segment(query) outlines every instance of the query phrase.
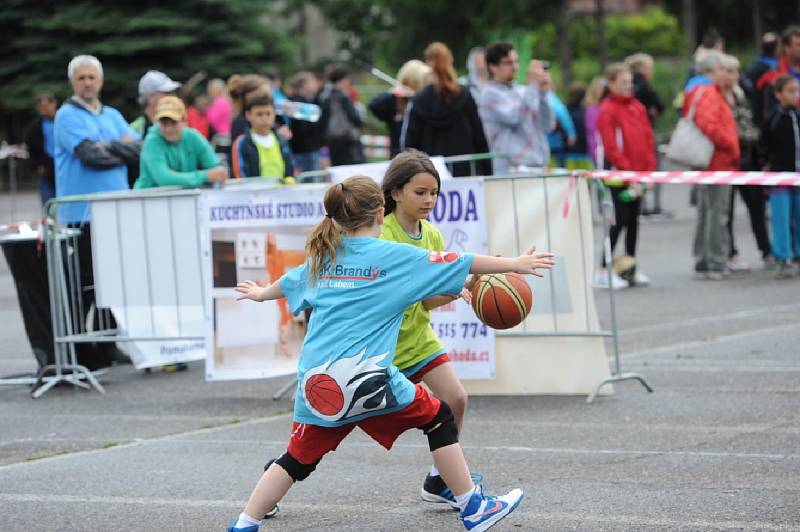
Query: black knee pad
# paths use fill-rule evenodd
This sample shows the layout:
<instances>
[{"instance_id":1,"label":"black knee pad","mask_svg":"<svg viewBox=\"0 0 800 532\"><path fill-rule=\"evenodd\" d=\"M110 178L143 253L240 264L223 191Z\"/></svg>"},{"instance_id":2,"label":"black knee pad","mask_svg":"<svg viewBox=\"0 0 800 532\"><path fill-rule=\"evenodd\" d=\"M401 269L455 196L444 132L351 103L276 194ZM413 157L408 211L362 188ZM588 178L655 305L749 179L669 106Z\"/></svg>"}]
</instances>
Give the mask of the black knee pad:
<instances>
[{"instance_id":1,"label":"black knee pad","mask_svg":"<svg viewBox=\"0 0 800 532\"><path fill-rule=\"evenodd\" d=\"M264 467L264 471L267 471L272 464L276 462L276 459L271 459L269 462L268 461Z\"/></svg>"},{"instance_id":2,"label":"black knee pad","mask_svg":"<svg viewBox=\"0 0 800 532\"><path fill-rule=\"evenodd\" d=\"M295 482L305 480L315 469L319 462L319 461L312 464L303 464L297 460L287 452L285 452L273 462L283 468Z\"/></svg>"},{"instance_id":3,"label":"black knee pad","mask_svg":"<svg viewBox=\"0 0 800 532\"><path fill-rule=\"evenodd\" d=\"M430 451L432 452L438 449L458 442L458 428L453 414L450 408L445 402L441 402L440 408L433 420L420 428L428 438Z\"/></svg>"}]
</instances>

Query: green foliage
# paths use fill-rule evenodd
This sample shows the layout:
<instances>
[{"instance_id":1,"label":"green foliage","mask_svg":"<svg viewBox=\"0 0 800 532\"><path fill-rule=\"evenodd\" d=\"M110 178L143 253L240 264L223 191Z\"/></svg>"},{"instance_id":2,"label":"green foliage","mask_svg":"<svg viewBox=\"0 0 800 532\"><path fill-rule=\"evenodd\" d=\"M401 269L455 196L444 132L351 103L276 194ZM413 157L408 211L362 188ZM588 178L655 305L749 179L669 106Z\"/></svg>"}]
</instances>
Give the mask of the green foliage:
<instances>
[{"instance_id":1,"label":"green foliage","mask_svg":"<svg viewBox=\"0 0 800 532\"><path fill-rule=\"evenodd\" d=\"M329 23L343 34L341 41L342 49L353 58L382 67L393 73L405 61L414 58L421 58L425 47L431 42L441 41L447 44L453 52L457 66L463 65L469 48L486 44L498 38L506 38L506 32L524 27L535 27L552 16L560 2L552 0L474 0L465 5L454 2L407 0L312 0L320 9Z\"/></svg>"},{"instance_id":2,"label":"green foliage","mask_svg":"<svg viewBox=\"0 0 800 532\"><path fill-rule=\"evenodd\" d=\"M288 62L295 43L282 31L270 24L270 14L262 3L239 0L191 0L167 2L118 0L103 3L84 0L57 0L45 2L29 0L4 0L4 7L0 12L0 31L12 36L0 52L0 82L4 88L0 96L0 109L7 111L31 109L36 91L48 90L63 98L72 94L66 76L67 63L77 54L96 55L104 65L105 83L102 95L103 101L117 107L130 117L139 112L136 102L138 79L149 69L162 70L174 79L183 81L202 69L213 77L226 77L234 73L256 71L268 65L284 66Z\"/></svg>"},{"instance_id":3,"label":"green foliage","mask_svg":"<svg viewBox=\"0 0 800 532\"><path fill-rule=\"evenodd\" d=\"M656 7L652 7L640 13L632 15L610 15L606 17L606 39L609 59L620 60L633 53L644 52L657 56L670 56L679 55L683 49L682 35L677 18ZM597 57L597 35L594 17L583 16L571 20L569 27L569 37L574 57L579 58ZM529 42L537 57L552 58L556 57L556 31L554 23L548 23L538 30L530 33Z\"/></svg>"}]
</instances>

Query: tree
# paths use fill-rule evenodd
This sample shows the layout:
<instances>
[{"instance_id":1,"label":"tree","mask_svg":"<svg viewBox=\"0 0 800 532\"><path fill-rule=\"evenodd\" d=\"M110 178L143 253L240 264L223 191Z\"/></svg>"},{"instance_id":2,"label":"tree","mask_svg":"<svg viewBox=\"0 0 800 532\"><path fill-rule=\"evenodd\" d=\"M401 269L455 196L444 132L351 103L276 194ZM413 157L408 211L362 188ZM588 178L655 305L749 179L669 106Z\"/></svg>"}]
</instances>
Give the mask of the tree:
<instances>
[{"instance_id":1,"label":"tree","mask_svg":"<svg viewBox=\"0 0 800 532\"><path fill-rule=\"evenodd\" d=\"M523 28L532 29L554 19L561 2L553 0L476 0L466 3L451 1L386 0L311 0L317 5L331 25L342 33L342 49L355 59L394 70L408 59L421 57L426 44L440 40L450 47L459 66L472 46L487 45L491 40L504 39L508 32Z\"/></svg>"},{"instance_id":2,"label":"tree","mask_svg":"<svg viewBox=\"0 0 800 532\"><path fill-rule=\"evenodd\" d=\"M0 109L13 111L31 108L34 94L41 90L49 90L64 98L71 93L66 78L66 67L72 56L91 53L102 61L105 73L105 84L102 95L103 101L115 106L130 116L138 111L135 101L138 79L149 69L162 70L175 80L185 80L201 69L214 77L226 77L234 73L256 71L268 64L282 66L288 63L294 44L283 31L270 24L270 14L261 3L242 0L180 0L169 2L146 0L116 0L112 2L96 2L84 0L57 0L46 2L27 0L5 0L0 16L0 31L9 36L0 54L0 82L4 88L0 95Z\"/></svg>"}]
</instances>

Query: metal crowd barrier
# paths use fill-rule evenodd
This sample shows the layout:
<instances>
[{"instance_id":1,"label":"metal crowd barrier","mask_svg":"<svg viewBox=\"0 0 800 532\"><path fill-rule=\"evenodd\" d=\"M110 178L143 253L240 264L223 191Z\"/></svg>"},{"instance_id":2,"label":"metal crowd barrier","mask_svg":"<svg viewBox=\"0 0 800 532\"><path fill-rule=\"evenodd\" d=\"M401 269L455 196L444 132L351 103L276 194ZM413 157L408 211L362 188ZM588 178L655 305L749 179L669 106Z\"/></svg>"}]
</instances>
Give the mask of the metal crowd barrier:
<instances>
[{"instance_id":1,"label":"metal crowd barrier","mask_svg":"<svg viewBox=\"0 0 800 532\"><path fill-rule=\"evenodd\" d=\"M588 313L588 300L592 286L591 281L587 281L584 297L586 311L585 328L578 330L562 330L559 326L556 309L557 290L553 275L548 275L550 290L551 306L553 310L553 332L520 332L496 331L496 336L555 337L598 337L610 339L613 353L613 368L610 375L597 384L587 398L587 403L591 403L605 385L628 380L635 380L641 383L648 392L653 392L652 388L641 374L622 371L619 346L619 338L615 294L612 285L612 261L609 229L614 223L614 211L610 193L607 189L600 204L603 241L602 252L608 265L608 283L607 287L610 325L607 329L596 331L591 330ZM551 171L510 173L506 175L488 176L483 179L490 180L507 180L511 182L514 199L512 203L515 228L517 230L519 216L516 199L516 184L519 180L532 179L541 179L543 183L546 230L547 239L546 248L553 249L550 225L551 215L549 207L547 181L554 178L567 178L578 179L569 171L557 169ZM590 272L586 270L587 260L584 247L586 236L583 230L583 223L578 223L583 275L584 279L591 280ZM584 213L580 200L575 202L579 220L583 220L583 216L591 216L591 213ZM588 264L594 264L594 257L590 257ZM600 186L607 188L603 183L599 182ZM518 249L518 254L524 250Z\"/></svg>"},{"instance_id":2,"label":"metal crowd barrier","mask_svg":"<svg viewBox=\"0 0 800 532\"><path fill-rule=\"evenodd\" d=\"M86 389L93 388L102 393L104 389L94 376L104 371L91 371L78 361L77 346L83 344L174 340L203 341L206 337L181 334L164 336L158 334L156 321L151 312L152 334L133 336L121 333L110 309L85 304L95 298L88 296L94 292L94 285L85 283L89 277L81 270L90 266L85 259L89 256L88 223L66 226L52 221L44 225L44 239L46 251L49 293L54 345L54 363L41 367L31 394L36 399L62 381ZM170 222L175 222L173 207L177 201L188 201L196 205L201 192L197 190L179 190L175 186L143 191L73 196L53 199L44 207L49 219L54 221L58 207L80 202L89 205L95 203L109 203L115 210L118 223L120 205L140 203L145 199L162 199L166 206ZM157 272L147 270L147 289L143 295L152 301L155 294L152 281ZM103 253L118 253L117 261L124 270L123 247L119 246L114 250L104 249ZM179 274L176 260L171 260L172 269L167 275L177 285ZM131 228L125 228L117 223L118 238L122 240ZM199 244L197 257L191 257L201 272L202 260ZM195 208L195 227L199 227L199 208ZM180 301L176 299L174 311L180 314ZM164 231L174 231L174 227L164 227ZM195 231L194 238L200 239L199 231ZM120 279L125 280L125 272L120 272ZM126 286L120 286L124 296Z\"/></svg>"},{"instance_id":3,"label":"metal crowd barrier","mask_svg":"<svg viewBox=\"0 0 800 532\"><path fill-rule=\"evenodd\" d=\"M95 286L82 284L81 268L88 266L79 260L89 240L80 236L87 226L69 227L53 223L45 225L44 236L47 258L55 357L54 363L40 369L32 396L39 397L60 382L104 392L93 371L78 363L76 345L117 342L181 340L190 341L206 340L204 336L179 333L165 336L158 334L155 317L151 314L152 328L149 334L134 336L122 333L109 309L86 308L85 295L93 290ZM623 373L621 367L614 291L609 289L610 328L603 330L591 330L588 309L584 327L579 329L561 329L556 311L557 287L550 274L550 301L553 312L553 330L548 332L527 331L515 332L497 331L498 336L555 337L598 337L611 339L615 367L611 375L598 384L586 400L591 403L605 384L627 380L638 380L648 391L653 391L641 374ZM202 194L200 190L182 190L171 186L157 189L59 198L49 201L45 211L53 220L59 206L77 202L111 202L119 220L120 205L160 199L167 205L170 227L163 230L174 231L173 205L178 201L189 201L195 205L194 238L200 239L199 201ZM522 173L485 177L486 181L508 180L515 194L516 183L522 179L542 179L545 198L547 247L552 247L547 182L553 178L569 178L573 175L567 171L553 171L546 173ZM608 264L611 264L608 228L612 222L613 210L609 194L600 208L603 220L604 250ZM583 225L579 224L583 276L587 281L584 297L587 310L592 278L586 270L588 264L593 264L594 258L586 259L584 247L585 239L591 237L584 234ZM488 153L445 158L447 164L470 162L474 172L475 162L504 155ZM153 276L162 273L146 271L147 291L152 305L153 291ZM197 256L189 258L197 264L198 271L202 271L202 246L197 245ZM179 273L174 259L169 274L177 285ZM576 207L580 221L592 213L584 213L579 200ZM518 207L514 200L513 216L517 230L519 217ZM301 176L318 178L327 172L315 172ZM259 179L249 179L230 184L259 183ZM279 397L293 386L293 381L274 397ZM123 228L117 223L118 238L124 238ZM103 253L123 253L119 247ZM180 314L179 303L176 299L175 312ZM608 267L610 287L612 269ZM117 261L125 268L122 256ZM120 278L124 283L125 275L121 271Z\"/></svg>"}]
</instances>

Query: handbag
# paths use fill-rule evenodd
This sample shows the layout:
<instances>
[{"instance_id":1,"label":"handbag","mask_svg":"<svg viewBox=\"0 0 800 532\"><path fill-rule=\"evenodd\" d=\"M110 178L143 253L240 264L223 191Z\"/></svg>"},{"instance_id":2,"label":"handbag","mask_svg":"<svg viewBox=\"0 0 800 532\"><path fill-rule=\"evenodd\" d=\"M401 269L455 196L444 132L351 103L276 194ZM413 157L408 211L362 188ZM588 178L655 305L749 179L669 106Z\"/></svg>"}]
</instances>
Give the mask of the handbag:
<instances>
[{"instance_id":1,"label":"handbag","mask_svg":"<svg viewBox=\"0 0 800 532\"><path fill-rule=\"evenodd\" d=\"M714 152L714 144L697 126L694 120L697 105L705 88L700 87L686 117L680 118L671 136L666 152L666 158L671 162L686 166L693 169L706 169L709 165Z\"/></svg>"}]
</instances>

